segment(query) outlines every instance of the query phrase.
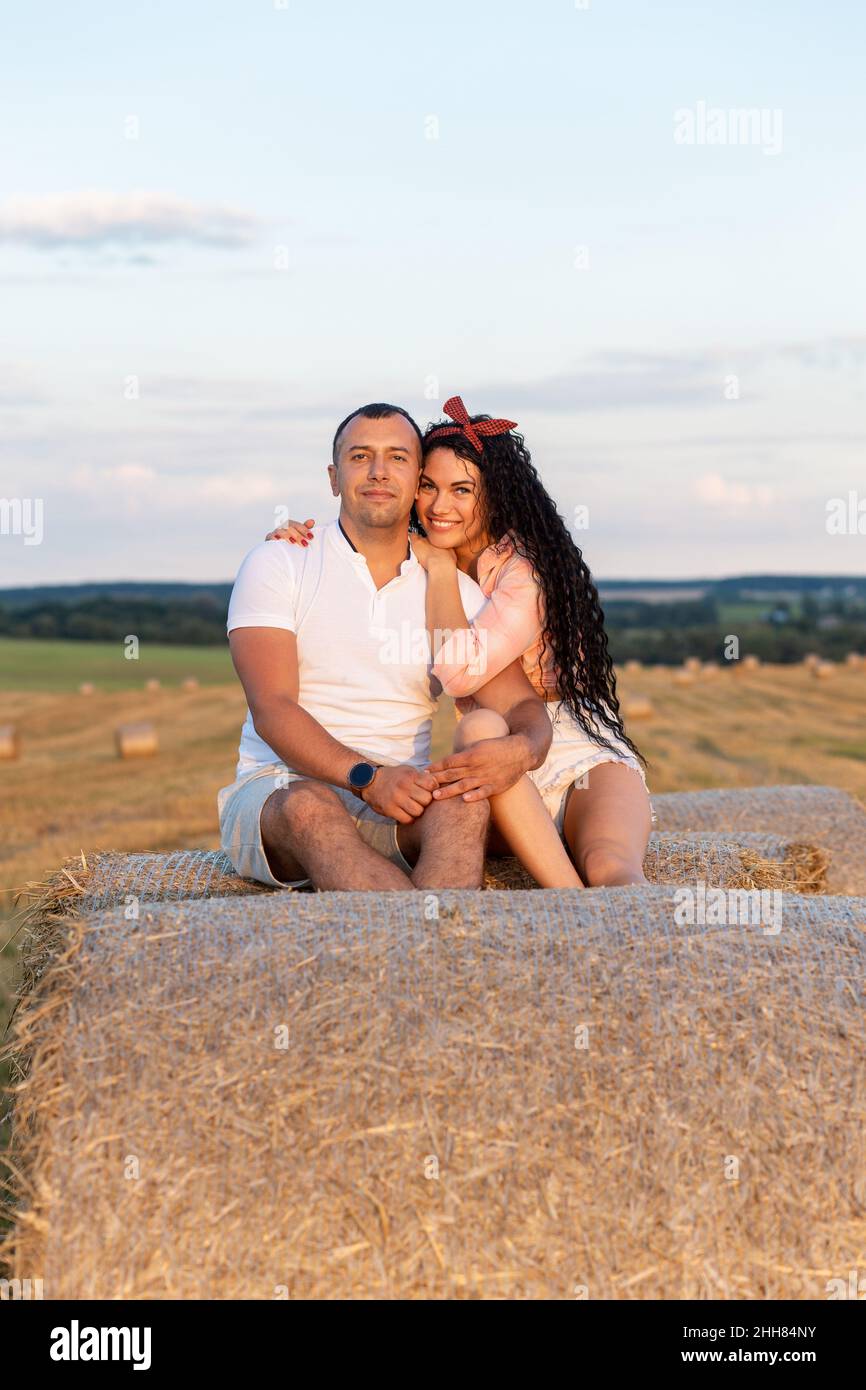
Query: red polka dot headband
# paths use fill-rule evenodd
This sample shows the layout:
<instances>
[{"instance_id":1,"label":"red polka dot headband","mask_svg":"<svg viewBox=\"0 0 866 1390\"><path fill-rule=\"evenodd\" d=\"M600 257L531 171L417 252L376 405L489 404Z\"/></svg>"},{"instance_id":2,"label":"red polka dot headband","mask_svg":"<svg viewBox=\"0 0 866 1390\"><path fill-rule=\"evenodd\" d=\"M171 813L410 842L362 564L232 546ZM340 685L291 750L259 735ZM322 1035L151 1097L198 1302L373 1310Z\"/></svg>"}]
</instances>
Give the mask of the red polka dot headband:
<instances>
[{"instance_id":1,"label":"red polka dot headband","mask_svg":"<svg viewBox=\"0 0 866 1390\"><path fill-rule=\"evenodd\" d=\"M453 425L438 426L427 434L425 441L435 438L460 433L466 437L478 453L483 453L482 436L492 436L504 433L516 427L517 422L504 419L493 419L472 423L461 398L454 395L444 403L443 412L457 423Z\"/></svg>"}]
</instances>

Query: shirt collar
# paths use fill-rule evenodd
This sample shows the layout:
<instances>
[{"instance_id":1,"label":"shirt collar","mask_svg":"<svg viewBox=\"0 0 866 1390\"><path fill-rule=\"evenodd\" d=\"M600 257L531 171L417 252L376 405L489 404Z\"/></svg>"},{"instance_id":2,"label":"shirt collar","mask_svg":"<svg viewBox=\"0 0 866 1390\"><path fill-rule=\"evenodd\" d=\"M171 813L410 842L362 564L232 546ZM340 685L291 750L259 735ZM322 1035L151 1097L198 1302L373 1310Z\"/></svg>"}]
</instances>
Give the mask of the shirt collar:
<instances>
[{"instance_id":1,"label":"shirt collar","mask_svg":"<svg viewBox=\"0 0 866 1390\"><path fill-rule=\"evenodd\" d=\"M346 531L338 517L336 520L339 534L350 548L355 558L363 564L367 564L366 558L358 550ZM407 566L417 565L419 563L411 546L411 542L407 539L407 553L405 558L401 563L401 574Z\"/></svg>"}]
</instances>

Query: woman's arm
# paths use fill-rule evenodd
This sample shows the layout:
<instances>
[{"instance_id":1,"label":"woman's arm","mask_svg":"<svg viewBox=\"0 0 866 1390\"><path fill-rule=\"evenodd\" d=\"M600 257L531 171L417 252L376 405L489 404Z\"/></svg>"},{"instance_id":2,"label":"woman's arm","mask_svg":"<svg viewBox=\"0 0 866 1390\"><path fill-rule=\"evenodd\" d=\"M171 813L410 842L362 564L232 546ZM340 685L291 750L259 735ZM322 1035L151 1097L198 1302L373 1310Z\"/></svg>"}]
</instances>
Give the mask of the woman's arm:
<instances>
[{"instance_id":1,"label":"woman's arm","mask_svg":"<svg viewBox=\"0 0 866 1390\"><path fill-rule=\"evenodd\" d=\"M427 627L438 628L444 638L434 650L433 671L446 693L454 697L473 695L486 683L522 656L540 637L544 626L542 598L529 561L520 556L514 556L503 566L489 599L470 625L467 620L460 599L456 569L449 575L444 566L428 569Z\"/></svg>"},{"instance_id":2,"label":"woman's arm","mask_svg":"<svg viewBox=\"0 0 866 1390\"><path fill-rule=\"evenodd\" d=\"M434 671L438 675L435 665L444 642L453 632L470 629L470 622L466 614L460 592L457 565L452 551L437 552L431 547L432 554L427 559L426 615L428 631L430 635L434 662Z\"/></svg>"},{"instance_id":3,"label":"woman's arm","mask_svg":"<svg viewBox=\"0 0 866 1390\"><path fill-rule=\"evenodd\" d=\"M515 661L496 677L486 682L477 697L480 707L500 714L509 732L501 737L485 739L431 764L428 770L436 776L441 788L433 795L439 800L459 794L467 794L466 799L473 800L507 791L528 771L539 768L545 761L551 744L553 731L545 704L534 691L519 662Z\"/></svg>"}]
</instances>

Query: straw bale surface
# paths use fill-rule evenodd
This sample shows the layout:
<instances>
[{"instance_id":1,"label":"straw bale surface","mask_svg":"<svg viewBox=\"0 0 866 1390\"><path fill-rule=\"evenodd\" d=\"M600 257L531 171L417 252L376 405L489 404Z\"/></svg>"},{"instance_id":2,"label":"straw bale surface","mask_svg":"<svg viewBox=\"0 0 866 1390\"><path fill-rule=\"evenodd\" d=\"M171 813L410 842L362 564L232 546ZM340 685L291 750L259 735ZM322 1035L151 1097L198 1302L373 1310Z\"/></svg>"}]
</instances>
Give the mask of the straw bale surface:
<instances>
[{"instance_id":1,"label":"straw bale surface","mask_svg":"<svg viewBox=\"0 0 866 1390\"><path fill-rule=\"evenodd\" d=\"M67 910L94 912L121 905L279 891L255 881L238 877L224 852L195 850L166 853L127 853L105 852L72 858L46 884L34 885L29 894L35 915ZM826 856L822 851L769 834L651 834L643 869L652 883L687 883L701 880L712 886L787 888L798 892L821 891L826 885ZM483 886L488 889L537 889L534 879L514 857L488 858Z\"/></svg>"},{"instance_id":2,"label":"straw bale surface","mask_svg":"<svg viewBox=\"0 0 866 1390\"><path fill-rule=\"evenodd\" d=\"M352 1297L637 1298L821 1298L828 1280L866 1266L866 1079L862 1063L866 1041L866 899L780 894L781 928L678 924L675 890L661 886L529 893L277 894L157 905L132 922L120 911L66 920L34 998L18 1014L18 1041L33 1061L18 1096L15 1161L26 1193L13 1240L12 1275L43 1277L46 1299Z\"/></svg>"}]
</instances>

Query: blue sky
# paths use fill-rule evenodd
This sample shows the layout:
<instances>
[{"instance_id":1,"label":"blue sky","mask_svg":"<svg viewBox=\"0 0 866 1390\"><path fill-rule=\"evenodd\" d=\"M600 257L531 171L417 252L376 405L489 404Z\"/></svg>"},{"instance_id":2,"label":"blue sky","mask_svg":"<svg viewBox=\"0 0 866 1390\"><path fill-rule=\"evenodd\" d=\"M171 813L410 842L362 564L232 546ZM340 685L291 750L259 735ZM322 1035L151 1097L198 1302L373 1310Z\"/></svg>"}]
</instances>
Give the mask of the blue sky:
<instances>
[{"instance_id":1,"label":"blue sky","mask_svg":"<svg viewBox=\"0 0 866 1390\"><path fill-rule=\"evenodd\" d=\"M866 488L863 448L866 393L863 11L854 5L589 3L406 4L255 0L21 5L3 0L0 93L0 497L42 499L45 537L37 546L0 534L0 585L119 578L227 579L285 504L295 516L334 514L325 473L332 426L357 403L393 398L426 423L454 391L473 409L517 419L564 517L588 506L590 525L577 536L596 578L722 575L746 571L863 572L866 535L826 533L827 501ZM699 110L720 112L735 135L737 111L756 111L765 125L712 145ZM674 138L684 112L695 119L692 144Z\"/></svg>"}]
</instances>

